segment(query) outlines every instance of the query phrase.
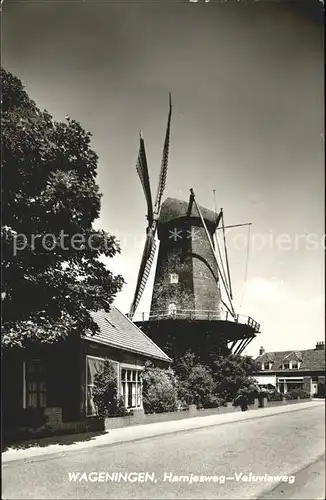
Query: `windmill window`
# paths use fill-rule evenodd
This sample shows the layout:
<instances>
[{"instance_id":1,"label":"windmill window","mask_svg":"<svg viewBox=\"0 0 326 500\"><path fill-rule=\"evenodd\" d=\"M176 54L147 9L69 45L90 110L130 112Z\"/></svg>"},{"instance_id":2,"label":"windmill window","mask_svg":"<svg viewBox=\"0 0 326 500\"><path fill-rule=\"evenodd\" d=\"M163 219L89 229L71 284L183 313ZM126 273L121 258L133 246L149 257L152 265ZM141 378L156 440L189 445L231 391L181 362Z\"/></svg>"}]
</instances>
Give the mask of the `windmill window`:
<instances>
[{"instance_id":1,"label":"windmill window","mask_svg":"<svg viewBox=\"0 0 326 500\"><path fill-rule=\"evenodd\" d=\"M175 315L177 310L176 304L174 303L170 303L169 306L169 315Z\"/></svg>"},{"instance_id":2,"label":"windmill window","mask_svg":"<svg viewBox=\"0 0 326 500\"><path fill-rule=\"evenodd\" d=\"M173 284L178 283L179 281L179 275L176 273L171 273L170 276L170 283Z\"/></svg>"}]
</instances>

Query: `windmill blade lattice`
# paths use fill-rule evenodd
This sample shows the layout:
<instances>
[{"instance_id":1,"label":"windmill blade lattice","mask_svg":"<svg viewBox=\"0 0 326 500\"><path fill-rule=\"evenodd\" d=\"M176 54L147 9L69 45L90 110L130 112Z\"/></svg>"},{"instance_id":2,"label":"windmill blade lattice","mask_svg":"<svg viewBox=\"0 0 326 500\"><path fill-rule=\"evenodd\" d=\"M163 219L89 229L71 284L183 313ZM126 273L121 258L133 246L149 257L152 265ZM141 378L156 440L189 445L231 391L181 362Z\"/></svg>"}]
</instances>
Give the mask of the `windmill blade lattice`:
<instances>
[{"instance_id":1,"label":"windmill blade lattice","mask_svg":"<svg viewBox=\"0 0 326 500\"><path fill-rule=\"evenodd\" d=\"M169 111L168 120L165 138L162 157L161 167L159 180L156 199L155 204L155 214L159 215L158 214L160 209L161 204L161 200L163 195L166 184L167 176L168 160L170 141L170 131L172 110L171 95L169 93Z\"/></svg>"},{"instance_id":2,"label":"windmill blade lattice","mask_svg":"<svg viewBox=\"0 0 326 500\"><path fill-rule=\"evenodd\" d=\"M143 187L144 192L147 204L147 213L148 225L151 226L153 222L153 208L151 192L149 178L147 162L144 140L140 133L140 142L139 153L136 168L138 174Z\"/></svg>"},{"instance_id":3,"label":"windmill blade lattice","mask_svg":"<svg viewBox=\"0 0 326 500\"><path fill-rule=\"evenodd\" d=\"M151 268L154 258L156 250L156 242L154 238L147 238L146 240L138 276L136 288L133 301L128 315L132 318L138 306L149 276Z\"/></svg>"},{"instance_id":4,"label":"windmill blade lattice","mask_svg":"<svg viewBox=\"0 0 326 500\"><path fill-rule=\"evenodd\" d=\"M164 191L166 185L168 162L170 139L170 130L172 110L171 97L169 93L169 111L162 158L160 174L155 205L153 214L152 202L149 179L144 141L141 135L140 140L140 146L138 159L136 168L144 190L148 211L148 223L146 240L139 271L136 288L132 304L128 315L132 318L139 303L147 282L155 255L156 245L155 236L157 229L157 221L161 205L161 201Z\"/></svg>"}]
</instances>

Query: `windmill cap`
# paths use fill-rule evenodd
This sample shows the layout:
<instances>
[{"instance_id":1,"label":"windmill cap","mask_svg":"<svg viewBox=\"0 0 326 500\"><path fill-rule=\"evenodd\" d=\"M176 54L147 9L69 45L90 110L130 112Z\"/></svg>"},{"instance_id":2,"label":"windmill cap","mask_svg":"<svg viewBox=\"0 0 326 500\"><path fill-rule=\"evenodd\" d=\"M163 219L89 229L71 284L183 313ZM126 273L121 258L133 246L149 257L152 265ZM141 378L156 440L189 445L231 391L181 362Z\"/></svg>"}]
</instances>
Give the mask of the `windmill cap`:
<instances>
[{"instance_id":1,"label":"windmill cap","mask_svg":"<svg viewBox=\"0 0 326 500\"><path fill-rule=\"evenodd\" d=\"M176 219L187 217L187 214L189 203L188 201L179 200L174 198L167 198L163 203L161 207L159 219L159 224L164 224ZM211 224L215 224L218 214L215 212L201 206L200 205L200 210L205 221ZM195 205L193 202L191 213L191 217L196 218L200 218Z\"/></svg>"}]
</instances>

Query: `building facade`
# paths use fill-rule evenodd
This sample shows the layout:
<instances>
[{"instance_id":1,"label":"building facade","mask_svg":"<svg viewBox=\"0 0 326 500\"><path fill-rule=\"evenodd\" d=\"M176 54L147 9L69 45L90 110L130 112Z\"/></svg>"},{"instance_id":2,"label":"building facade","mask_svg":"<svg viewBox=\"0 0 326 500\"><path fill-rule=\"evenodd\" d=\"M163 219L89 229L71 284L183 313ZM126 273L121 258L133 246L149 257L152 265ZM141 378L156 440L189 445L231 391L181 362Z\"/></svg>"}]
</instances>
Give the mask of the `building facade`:
<instances>
[{"instance_id":1,"label":"building facade","mask_svg":"<svg viewBox=\"0 0 326 500\"><path fill-rule=\"evenodd\" d=\"M264 388L274 388L283 394L293 389L301 389L306 391L313 396L325 396L325 347L324 342L317 342L315 349L275 352L267 352L261 347L259 355L255 361L260 365L260 371L254 375L259 385Z\"/></svg>"},{"instance_id":2,"label":"building facade","mask_svg":"<svg viewBox=\"0 0 326 500\"><path fill-rule=\"evenodd\" d=\"M100 311L91 314L101 330L95 335L87 334L82 337L76 337L63 340L53 345L40 345L17 349L4 349L2 373L3 379L2 404L4 425L13 427L28 426L32 415L39 413L56 413L56 419L65 422L77 421L96 415L96 410L92 395L95 376L102 368L106 359L114 363L117 371L118 395L122 398L126 408L142 409L142 374L146 361L151 361L155 365L163 368L169 366L171 359L133 323L114 306L109 313Z\"/></svg>"}]
</instances>

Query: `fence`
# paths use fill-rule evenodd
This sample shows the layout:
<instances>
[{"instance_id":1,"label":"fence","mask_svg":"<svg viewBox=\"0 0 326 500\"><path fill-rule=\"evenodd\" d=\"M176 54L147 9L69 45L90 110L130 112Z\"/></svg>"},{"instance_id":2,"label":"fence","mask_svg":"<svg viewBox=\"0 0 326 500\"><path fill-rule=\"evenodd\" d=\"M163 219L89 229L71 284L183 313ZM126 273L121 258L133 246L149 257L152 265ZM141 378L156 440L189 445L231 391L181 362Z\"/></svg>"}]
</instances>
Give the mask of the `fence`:
<instances>
[{"instance_id":1,"label":"fence","mask_svg":"<svg viewBox=\"0 0 326 500\"><path fill-rule=\"evenodd\" d=\"M169 312L165 310L151 312L142 312L136 313L133 319L135 321L167 320L176 319L218 321L227 321L235 323L245 324L258 333L260 329L260 324L255 321L254 319L249 316L236 314L234 317L227 311L207 310L185 309L177 309L172 312Z\"/></svg>"}]
</instances>

